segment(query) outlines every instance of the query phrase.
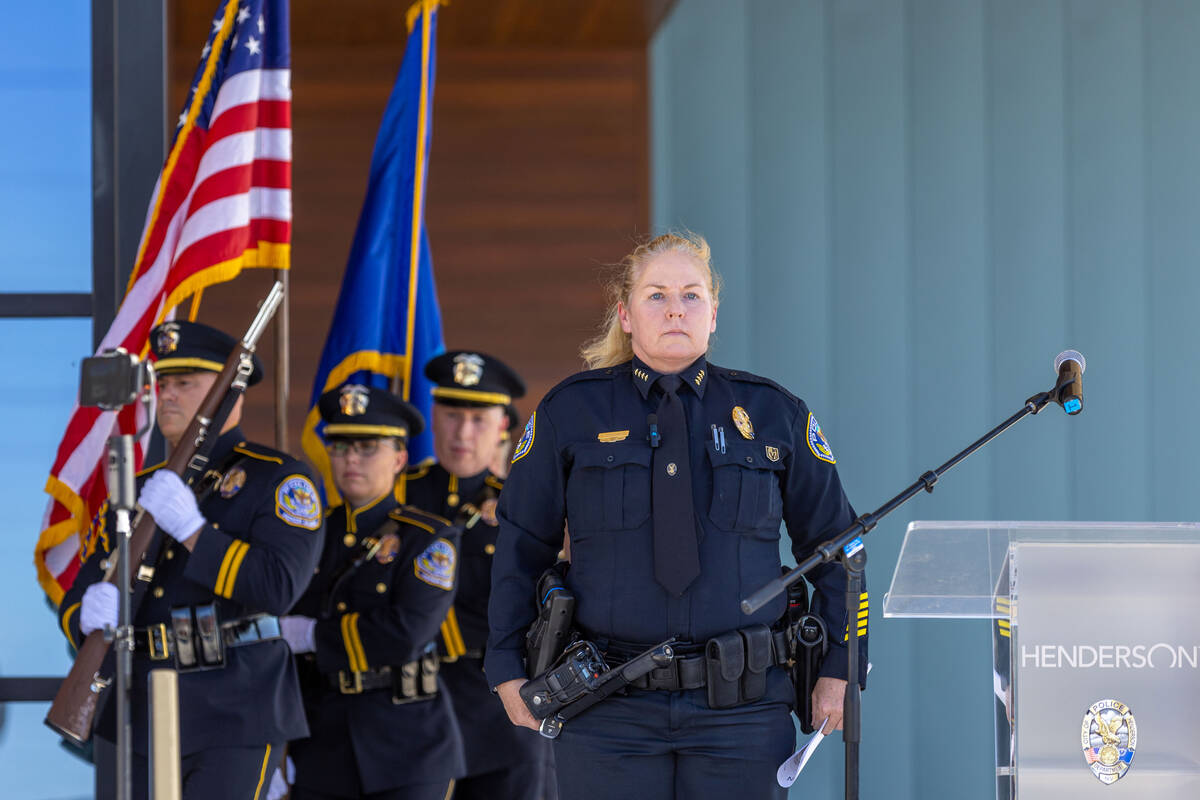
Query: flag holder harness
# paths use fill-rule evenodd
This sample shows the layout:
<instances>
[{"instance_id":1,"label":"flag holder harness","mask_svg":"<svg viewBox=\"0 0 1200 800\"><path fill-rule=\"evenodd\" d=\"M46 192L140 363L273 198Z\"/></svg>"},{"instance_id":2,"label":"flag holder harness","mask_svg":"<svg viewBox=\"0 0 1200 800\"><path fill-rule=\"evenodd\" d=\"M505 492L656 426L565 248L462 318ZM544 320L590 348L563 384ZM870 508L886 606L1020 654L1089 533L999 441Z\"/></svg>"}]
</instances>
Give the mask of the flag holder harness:
<instances>
[{"instance_id":1,"label":"flag holder harness","mask_svg":"<svg viewBox=\"0 0 1200 800\"><path fill-rule=\"evenodd\" d=\"M926 472L913 484L872 513L862 515L838 535L816 547L813 555L781 577L768 583L741 601L741 609L747 616L754 613L818 565L837 561L841 563L847 575L846 595L848 651L847 684L843 706L843 737L845 749L845 800L859 800L859 751L861 739L861 696L857 614L862 591L867 552L861 538L875 528L879 521L923 490L931 494L939 478L956 465L1006 431L1027 415L1039 413L1050 402L1064 403L1078 379L1061 374L1053 389L1029 397L1021 409L937 468ZM1067 413L1078 413L1079 407L1075 407Z\"/></svg>"}]
</instances>

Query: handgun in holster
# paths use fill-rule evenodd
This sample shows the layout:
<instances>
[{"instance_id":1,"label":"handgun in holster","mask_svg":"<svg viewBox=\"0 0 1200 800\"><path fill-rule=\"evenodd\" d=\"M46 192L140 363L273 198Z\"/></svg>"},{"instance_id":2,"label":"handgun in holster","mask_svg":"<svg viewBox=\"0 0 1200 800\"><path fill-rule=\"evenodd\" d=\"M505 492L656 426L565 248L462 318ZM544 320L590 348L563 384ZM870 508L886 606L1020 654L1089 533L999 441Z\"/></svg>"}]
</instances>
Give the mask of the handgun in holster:
<instances>
[{"instance_id":1,"label":"handgun in holster","mask_svg":"<svg viewBox=\"0 0 1200 800\"><path fill-rule=\"evenodd\" d=\"M527 675L532 678L542 675L557 661L566 648L571 639L576 599L573 593L566 587L564 577L567 563L561 562L542 573L537 585L538 616L526 634L526 665Z\"/></svg>"},{"instance_id":2,"label":"handgun in holster","mask_svg":"<svg viewBox=\"0 0 1200 800\"><path fill-rule=\"evenodd\" d=\"M807 584L802 580L798 580L787 587L789 656L791 661L791 676L795 692L795 711L803 733L810 734L815 731L812 721L812 697L821 664L828 650L828 637L826 627L820 617L810 612Z\"/></svg>"}]
</instances>

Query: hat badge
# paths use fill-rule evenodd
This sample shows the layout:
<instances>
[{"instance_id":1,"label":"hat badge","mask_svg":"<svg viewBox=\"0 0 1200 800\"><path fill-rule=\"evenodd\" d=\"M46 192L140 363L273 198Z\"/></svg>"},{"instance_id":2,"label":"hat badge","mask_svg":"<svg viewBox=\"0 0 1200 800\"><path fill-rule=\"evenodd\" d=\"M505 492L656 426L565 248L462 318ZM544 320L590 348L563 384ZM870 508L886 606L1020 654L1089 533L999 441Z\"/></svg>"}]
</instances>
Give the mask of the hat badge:
<instances>
[{"instance_id":1,"label":"hat badge","mask_svg":"<svg viewBox=\"0 0 1200 800\"><path fill-rule=\"evenodd\" d=\"M171 322L163 325L158 334L156 341L156 349L159 355L169 354L175 351L178 347L180 340L180 331L177 323Z\"/></svg>"},{"instance_id":2,"label":"hat badge","mask_svg":"<svg viewBox=\"0 0 1200 800\"><path fill-rule=\"evenodd\" d=\"M339 402L341 413L346 416L358 416L366 413L369 403L369 393L366 386L355 384L351 384L342 388L340 395Z\"/></svg>"},{"instance_id":3,"label":"hat badge","mask_svg":"<svg viewBox=\"0 0 1200 800\"><path fill-rule=\"evenodd\" d=\"M461 386L473 386L478 384L482 378L484 362L483 358L477 354L469 353L465 353L454 356L453 380Z\"/></svg>"}]
</instances>

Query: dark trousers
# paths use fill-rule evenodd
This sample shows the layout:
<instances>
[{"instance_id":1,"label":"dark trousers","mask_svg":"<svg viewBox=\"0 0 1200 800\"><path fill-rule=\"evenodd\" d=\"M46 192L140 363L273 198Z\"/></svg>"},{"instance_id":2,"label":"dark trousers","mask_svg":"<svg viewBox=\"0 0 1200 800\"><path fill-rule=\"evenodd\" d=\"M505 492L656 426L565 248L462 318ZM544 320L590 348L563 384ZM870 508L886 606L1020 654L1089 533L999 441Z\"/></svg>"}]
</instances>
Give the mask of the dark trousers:
<instances>
[{"instance_id":1,"label":"dark trousers","mask_svg":"<svg viewBox=\"0 0 1200 800\"><path fill-rule=\"evenodd\" d=\"M547 763L543 761L518 762L506 768L462 778L457 782L453 796L454 800L555 800L555 787L553 783L553 769L547 769Z\"/></svg>"},{"instance_id":2,"label":"dark trousers","mask_svg":"<svg viewBox=\"0 0 1200 800\"><path fill-rule=\"evenodd\" d=\"M602 800L621 797L636 797L640 800L693 800L706 797L728 797L743 800L783 800L787 792L776 783L776 769L794 750L795 730L790 713L791 686L783 670L772 669L766 697L754 703L732 709L716 710L708 708L704 689L672 692L648 691L609 698L566 723L554 746L560 800Z\"/></svg>"},{"instance_id":3,"label":"dark trousers","mask_svg":"<svg viewBox=\"0 0 1200 800\"><path fill-rule=\"evenodd\" d=\"M210 748L183 756L181 762L182 800L208 800L212 798L227 798L231 800L262 800L266 797L272 774L282 761L284 742L263 746ZM148 763L145 757L134 754L132 761L132 795L135 800L148 800Z\"/></svg>"},{"instance_id":4,"label":"dark trousers","mask_svg":"<svg viewBox=\"0 0 1200 800\"><path fill-rule=\"evenodd\" d=\"M452 797L457 797L455 790L455 781L451 780L433 784L413 784L375 793L350 795L324 793L293 786L289 800L352 800L413 800L448 800Z\"/></svg>"}]
</instances>

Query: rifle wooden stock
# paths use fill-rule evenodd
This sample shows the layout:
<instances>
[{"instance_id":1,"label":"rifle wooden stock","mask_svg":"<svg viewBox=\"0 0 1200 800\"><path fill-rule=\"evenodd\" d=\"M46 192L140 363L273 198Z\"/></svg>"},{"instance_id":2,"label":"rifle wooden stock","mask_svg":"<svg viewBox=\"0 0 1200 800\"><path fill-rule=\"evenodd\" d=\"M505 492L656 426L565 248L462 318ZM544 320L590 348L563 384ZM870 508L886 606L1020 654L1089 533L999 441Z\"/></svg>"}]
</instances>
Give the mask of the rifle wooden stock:
<instances>
[{"instance_id":1,"label":"rifle wooden stock","mask_svg":"<svg viewBox=\"0 0 1200 800\"><path fill-rule=\"evenodd\" d=\"M82 746L90 737L100 693L112 679L101 677L100 672L110 646L101 629L89 633L78 651L73 665L60 687L43 722L72 742ZM232 389L242 361L251 357L263 329L282 299L282 286L277 282L262 304L245 338L235 347L164 467L182 477L186 474L196 453L209 436L220 436L220 431L209 430L225 397ZM140 509L134 521L129 546L130 572L134 575L158 527L151 515ZM116 584L116 549L110 553L105 580ZM133 587L117 587L129 592Z\"/></svg>"}]
</instances>

